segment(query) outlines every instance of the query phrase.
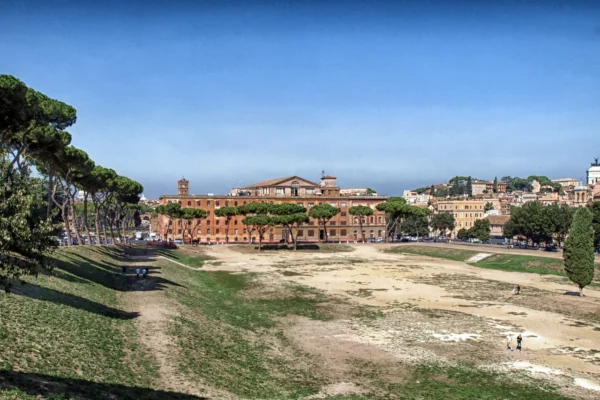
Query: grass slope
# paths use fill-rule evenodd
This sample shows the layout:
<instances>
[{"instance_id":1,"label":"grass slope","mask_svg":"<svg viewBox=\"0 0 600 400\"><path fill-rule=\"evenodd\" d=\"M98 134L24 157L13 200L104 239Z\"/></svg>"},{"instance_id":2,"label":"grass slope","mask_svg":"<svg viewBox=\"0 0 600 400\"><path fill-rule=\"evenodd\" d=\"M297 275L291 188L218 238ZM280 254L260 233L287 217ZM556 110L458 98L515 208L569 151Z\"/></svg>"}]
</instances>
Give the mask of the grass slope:
<instances>
[{"instance_id":1,"label":"grass slope","mask_svg":"<svg viewBox=\"0 0 600 400\"><path fill-rule=\"evenodd\" d=\"M553 275L565 277L563 260L559 258L540 257L523 255L501 254L493 254L491 256L470 265L485 268L515 272L537 273L543 275ZM397 246L388 251L395 253L403 253L420 255L457 261L465 261L480 252L476 251L450 248L421 246ZM598 267L595 276L596 281L600 281L600 267ZM482 252L486 252L483 248Z\"/></svg>"},{"instance_id":2,"label":"grass slope","mask_svg":"<svg viewBox=\"0 0 600 400\"><path fill-rule=\"evenodd\" d=\"M108 392L119 398L185 398L178 395L150 389L157 376L157 367L137 339L137 334L133 321L137 314L124 311L118 294L128 288L120 273L124 255L117 249L82 247L57 250L53 260L57 266L51 276L27 277L25 285L15 284L12 294L0 294L0 398L26 398L30 395L58 393L95 398L107 398ZM45 382L43 388L38 382Z\"/></svg>"}]
</instances>

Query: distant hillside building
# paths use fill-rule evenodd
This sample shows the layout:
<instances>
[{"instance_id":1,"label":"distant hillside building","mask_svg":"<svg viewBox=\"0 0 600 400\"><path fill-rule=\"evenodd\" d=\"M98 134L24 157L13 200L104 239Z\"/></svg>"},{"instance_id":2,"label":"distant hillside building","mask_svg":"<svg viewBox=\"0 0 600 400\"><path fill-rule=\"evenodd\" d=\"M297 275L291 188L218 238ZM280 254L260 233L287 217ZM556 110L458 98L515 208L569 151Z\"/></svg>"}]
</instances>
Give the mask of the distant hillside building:
<instances>
[{"instance_id":1,"label":"distant hillside building","mask_svg":"<svg viewBox=\"0 0 600 400\"><path fill-rule=\"evenodd\" d=\"M553 179L552 182L557 183L561 185L561 187L566 188L571 187L569 186L575 187L580 185L580 181L574 178L561 178L559 179Z\"/></svg>"},{"instance_id":2,"label":"distant hillside building","mask_svg":"<svg viewBox=\"0 0 600 400\"><path fill-rule=\"evenodd\" d=\"M458 231L463 228L467 229L471 228L476 220L482 219L486 216L484 209L485 205L490 201L496 210L501 210L501 205L499 199L489 197L491 198L478 199L474 200L470 199L458 200L460 199L446 200L438 200L436 203L434 213L450 212L454 215L456 223L454 230L452 232L452 236L455 236Z\"/></svg>"},{"instance_id":3,"label":"distant hillside building","mask_svg":"<svg viewBox=\"0 0 600 400\"><path fill-rule=\"evenodd\" d=\"M590 185L598 183L600 183L600 166L599 159L595 157L595 160L591 165L586 174L587 176L587 184Z\"/></svg>"}]
</instances>

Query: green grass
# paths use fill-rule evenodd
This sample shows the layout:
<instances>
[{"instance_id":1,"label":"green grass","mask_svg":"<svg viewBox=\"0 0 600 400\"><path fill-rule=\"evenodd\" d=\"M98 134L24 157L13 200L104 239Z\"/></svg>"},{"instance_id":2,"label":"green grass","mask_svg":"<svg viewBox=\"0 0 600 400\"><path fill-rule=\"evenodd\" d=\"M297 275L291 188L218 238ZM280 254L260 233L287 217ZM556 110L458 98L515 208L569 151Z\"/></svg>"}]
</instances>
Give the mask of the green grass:
<instances>
[{"instance_id":1,"label":"green grass","mask_svg":"<svg viewBox=\"0 0 600 400\"><path fill-rule=\"evenodd\" d=\"M422 365L409 372L407 376L399 382L380 379L390 373L369 362L356 362L355 377L369 381L373 385L381 389L382 395L371 395L363 398L376 399L387 399L391 398L412 399L442 400L475 399L489 400L506 399L538 400L542 398L546 400L565 400L565 397L556 392L556 388L523 375L515 376L509 376L477 368L473 366L459 366L443 367L435 365ZM396 366L402 374L402 365ZM359 400L363 397L354 397Z\"/></svg>"},{"instance_id":2,"label":"green grass","mask_svg":"<svg viewBox=\"0 0 600 400\"><path fill-rule=\"evenodd\" d=\"M494 254L486 258L475 263L469 264L477 267L500 270L511 272L516 272L535 273L543 275L553 275L565 277L563 260L559 258L542 257L522 255L502 254ZM389 250L389 252L414 254L458 261L464 261L481 252L469 250L465 250L449 248L417 246L398 246ZM600 267L596 264L596 281L600 281ZM598 285L593 283L592 287Z\"/></svg>"},{"instance_id":3,"label":"green grass","mask_svg":"<svg viewBox=\"0 0 600 400\"><path fill-rule=\"evenodd\" d=\"M200 253L192 255L182 250L164 249L157 249L156 252L160 255L181 263L193 268L202 268L206 261L213 260L215 258Z\"/></svg>"},{"instance_id":4,"label":"green grass","mask_svg":"<svg viewBox=\"0 0 600 400\"><path fill-rule=\"evenodd\" d=\"M456 249L452 248L431 247L402 245L393 247L387 251L394 253L405 253L426 256L451 260L456 261L464 261L479 253L477 251Z\"/></svg>"},{"instance_id":5,"label":"green grass","mask_svg":"<svg viewBox=\"0 0 600 400\"><path fill-rule=\"evenodd\" d=\"M117 294L127 288L119 270L125 261L122 252L114 248L79 247L57 250L52 258L56 268L51 276L25 277L26 285L15 284L12 294L0 294L0 387L11 386L11 382L27 382L41 379L50 381L48 386L60 392L62 387L68 392L81 393L94 382L102 382L106 391L113 390L123 396L134 386L149 387L158 374L157 367L137 339L138 335L133 323L136 313L125 312ZM0 397L10 398L9 391L0 390ZM22 383L27 386L36 386L29 383ZM143 395L151 396L149 392Z\"/></svg>"},{"instance_id":6,"label":"green grass","mask_svg":"<svg viewBox=\"0 0 600 400\"><path fill-rule=\"evenodd\" d=\"M318 304L326 299L323 294L312 289L300 286L289 287L285 295L272 299L261 296L257 298L245 295L245 291L254 288L252 275L233 274L221 271L213 272L184 270L176 267L169 269L169 278L186 286L170 291L169 295L184 307L182 314L171 322L169 330L181 352L180 369L192 379L200 379L210 385L223 388L233 394L249 398L287 399L316 393L322 382L319 377L308 368L298 366L313 362L292 346L278 326L276 318L288 315L298 315L324 320L331 318ZM297 357L304 359L299 365L289 360Z\"/></svg>"}]
</instances>

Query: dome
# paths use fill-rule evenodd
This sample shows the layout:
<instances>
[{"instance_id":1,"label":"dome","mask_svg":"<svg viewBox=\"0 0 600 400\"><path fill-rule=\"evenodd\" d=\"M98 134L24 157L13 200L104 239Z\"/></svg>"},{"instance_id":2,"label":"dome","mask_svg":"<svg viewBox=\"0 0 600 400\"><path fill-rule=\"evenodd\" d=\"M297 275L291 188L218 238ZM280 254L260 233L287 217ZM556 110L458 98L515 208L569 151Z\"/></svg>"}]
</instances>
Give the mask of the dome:
<instances>
[{"instance_id":1,"label":"dome","mask_svg":"<svg viewBox=\"0 0 600 400\"><path fill-rule=\"evenodd\" d=\"M576 187L573 189L576 191L588 190L588 187L586 186L580 185Z\"/></svg>"}]
</instances>

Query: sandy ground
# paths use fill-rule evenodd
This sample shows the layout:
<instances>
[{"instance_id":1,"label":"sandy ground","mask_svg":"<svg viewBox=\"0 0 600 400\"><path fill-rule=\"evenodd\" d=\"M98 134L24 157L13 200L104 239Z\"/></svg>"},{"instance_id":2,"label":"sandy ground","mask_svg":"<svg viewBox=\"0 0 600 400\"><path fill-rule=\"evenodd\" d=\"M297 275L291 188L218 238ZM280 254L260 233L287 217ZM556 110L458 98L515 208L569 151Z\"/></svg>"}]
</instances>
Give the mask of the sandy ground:
<instances>
[{"instance_id":1,"label":"sandy ground","mask_svg":"<svg viewBox=\"0 0 600 400\"><path fill-rule=\"evenodd\" d=\"M462 360L475 361L483 367L504 371L523 371L536 377L550 380L562 387L565 393L581 398L600 398L600 291L586 288L586 297L580 298L565 294L576 290L575 286L555 281L556 277L533 274L482 269L462 263L419 256L383 252L384 245L353 245L354 251L346 253L270 251L259 253L241 253L235 247L214 246L202 250L215 258L214 262L208 262L204 269L259 272L262 279L272 282L294 282L314 287L354 303L378 307L386 316L368 324L353 320L325 328L315 325L307 327L304 339L310 332L323 331L310 340L328 340L330 346L353 343L366 346L406 362L434 361L451 363ZM516 348L516 334L524 336L523 352L506 350L506 337L511 334ZM516 282L523 288L523 295L513 297L511 290ZM537 255L544 252L528 252L524 254Z\"/></svg>"}]
</instances>

